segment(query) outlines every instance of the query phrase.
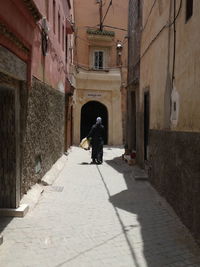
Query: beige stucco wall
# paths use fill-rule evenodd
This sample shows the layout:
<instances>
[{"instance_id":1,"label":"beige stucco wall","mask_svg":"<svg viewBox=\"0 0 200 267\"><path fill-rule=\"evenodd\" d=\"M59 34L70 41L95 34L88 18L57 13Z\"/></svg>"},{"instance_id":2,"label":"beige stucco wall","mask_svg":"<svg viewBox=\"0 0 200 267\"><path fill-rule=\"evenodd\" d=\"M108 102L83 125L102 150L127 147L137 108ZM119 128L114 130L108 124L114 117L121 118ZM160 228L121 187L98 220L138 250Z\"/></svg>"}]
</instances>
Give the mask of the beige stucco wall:
<instances>
[{"instance_id":1,"label":"beige stucco wall","mask_svg":"<svg viewBox=\"0 0 200 267\"><path fill-rule=\"evenodd\" d=\"M178 112L177 110L175 124L170 119L171 110L170 101L174 101L171 95L173 86L169 84L172 77L173 49L173 27L163 26L168 24L169 18L173 19L173 1L165 1L159 0L155 5L145 28L142 33L141 52L142 57L141 64L140 95L140 110L143 111L143 93L145 89L149 88L150 94L150 129L161 129L170 128L177 131L200 131L200 107L199 103L200 95L200 45L199 47L200 33L197 26L200 24L200 18L198 10L200 9L200 1L194 1L194 6L193 15L187 23L185 23L185 1L183 1L180 13L176 21L176 51L175 74L176 101ZM151 7L154 2L151 0L144 1L143 20L143 26L145 25ZM163 29L153 43L152 41L162 28ZM166 124L166 116L169 116L169 125ZM178 10L180 1L177 1L177 12ZM152 42L148 50L146 50L151 42Z\"/></svg>"},{"instance_id":2,"label":"beige stucco wall","mask_svg":"<svg viewBox=\"0 0 200 267\"><path fill-rule=\"evenodd\" d=\"M80 144L80 139L81 109L83 105L90 101L98 101L107 107L108 115L108 144L113 145L120 145L123 143L122 124L122 111L124 115L125 103L125 99L122 95L123 88L125 88L127 71L127 40L128 8L128 0L122 0L114 1L103 24L108 25L115 28L104 27L103 29L107 31L114 31L116 35L112 36L89 35L87 32L88 27L98 29L99 19L99 4L97 4L96 0L74 0L75 20L75 32L76 36L74 60L77 71L75 74L76 84L76 92L74 98L73 116L74 120L73 140L75 144ZM92 51L95 49L104 50L106 55L105 64L107 71L92 71ZM123 46L121 58L122 62L122 66L117 66L117 54L116 45L120 41ZM111 0L105 0L103 6L103 16L104 16Z\"/></svg>"},{"instance_id":3,"label":"beige stucco wall","mask_svg":"<svg viewBox=\"0 0 200 267\"><path fill-rule=\"evenodd\" d=\"M179 94L180 100L180 105L178 125L177 124L176 130L195 131L200 131L200 44L199 46L200 38L200 33L199 29L200 21L200 17L199 13L200 7L200 1L195 0L193 4L193 15L189 21L185 24L185 5L183 5L181 15L177 22L177 50L176 71L175 73L177 78L176 79L175 85Z\"/></svg>"}]
</instances>

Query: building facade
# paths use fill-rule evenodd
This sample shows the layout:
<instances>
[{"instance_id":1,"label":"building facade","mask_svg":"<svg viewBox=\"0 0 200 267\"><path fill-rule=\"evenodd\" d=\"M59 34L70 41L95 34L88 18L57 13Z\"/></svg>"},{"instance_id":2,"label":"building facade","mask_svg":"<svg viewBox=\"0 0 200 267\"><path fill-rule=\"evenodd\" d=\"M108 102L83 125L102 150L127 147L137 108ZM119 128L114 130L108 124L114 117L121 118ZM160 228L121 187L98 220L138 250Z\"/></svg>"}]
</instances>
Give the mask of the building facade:
<instances>
[{"instance_id":1,"label":"building facade","mask_svg":"<svg viewBox=\"0 0 200 267\"><path fill-rule=\"evenodd\" d=\"M0 171L0 208L15 208L19 206L21 196L35 183L39 181L42 177L62 154L64 150L65 134L64 130L65 120L65 98L66 92L72 89L67 87L67 71L66 54L67 50L66 41L68 34L72 34L72 26L70 21L71 5L69 0L48 0L44 1L34 0L9 0L1 2L0 17L0 101L1 102L0 113L1 128L0 135L0 143L1 153L0 160L1 164Z\"/></svg>"},{"instance_id":2,"label":"building facade","mask_svg":"<svg viewBox=\"0 0 200 267\"><path fill-rule=\"evenodd\" d=\"M128 1L95 1L85 1L75 0L74 4L76 27L75 43L76 51L75 55L76 77L76 88L75 103L73 112L74 118L74 143L79 144L81 139L87 135L91 127L95 122L98 116L102 117L106 131L105 144L116 145L121 145L123 142L123 132L125 105L125 87L127 68L127 64L126 60L127 54L127 23Z\"/></svg>"},{"instance_id":3,"label":"building facade","mask_svg":"<svg viewBox=\"0 0 200 267\"><path fill-rule=\"evenodd\" d=\"M136 147L138 155L138 162L142 165L147 165L151 182L173 207L184 223L192 232L198 241L200 241L200 232L198 226L200 222L200 199L199 195L200 187L200 156L199 152L200 136L200 100L200 85L199 72L200 64L199 60L200 50L199 44L200 38L200 34L198 30L198 26L200 22L200 16L198 11L200 7L200 2L193 0L187 0L179 1L175 0L167 1L141 1L138 7L138 1L131 0L129 4L134 3L134 7L130 8L130 14L136 8L140 8L141 23L140 21L141 31L140 36L132 35L140 42L139 71L140 69L138 97L136 99L136 107L132 108L137 110L135 114L136 121L135 132L140 131L140 137L136 137ZM134 31L134 24L129 23L130 30ZM128 59L135 67L134 57ZM136 75L129 72L129 77Z\"/></svg>"}]
</instances>

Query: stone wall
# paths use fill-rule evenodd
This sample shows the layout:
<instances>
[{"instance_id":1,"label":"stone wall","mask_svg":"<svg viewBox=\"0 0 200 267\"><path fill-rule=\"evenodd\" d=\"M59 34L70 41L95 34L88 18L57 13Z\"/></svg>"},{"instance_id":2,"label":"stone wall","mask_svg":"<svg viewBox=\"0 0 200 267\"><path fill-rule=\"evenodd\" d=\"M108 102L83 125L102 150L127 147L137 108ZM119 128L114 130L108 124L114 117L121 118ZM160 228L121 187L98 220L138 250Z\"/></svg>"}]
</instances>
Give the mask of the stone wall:
<instances>
[{"instance_id":1,"label":"stone wall","mask_svg":"<svg viewBox=\"0 0 200 267\"><path fill-rule=\"evenodd\" d=\"M26 132L24 138L23 160L22 165L22 194L26 192L33 184L41 180L43 176L51 167L62 154L64 149L64 128L65 106L64 94L63 94L47 85L34 78L33 79L32 87L28 97L28 104L26 124Z\"/></svg>"},{"instance_id":2,"label":"stone wall","mask_svg":"<svg viewBox=\"0 0 200 267\"><path fill-rule=\"evenodd\" d=\"M197 241L200 243L200 192L200 133L164 131L152 130L150 132L150 148L149 152L150 168L149 167L150 180L155 187L168 201L172 205L176 212L181 218L183 222L191 231L194 235Z\"/></svg>"}]
</instances>

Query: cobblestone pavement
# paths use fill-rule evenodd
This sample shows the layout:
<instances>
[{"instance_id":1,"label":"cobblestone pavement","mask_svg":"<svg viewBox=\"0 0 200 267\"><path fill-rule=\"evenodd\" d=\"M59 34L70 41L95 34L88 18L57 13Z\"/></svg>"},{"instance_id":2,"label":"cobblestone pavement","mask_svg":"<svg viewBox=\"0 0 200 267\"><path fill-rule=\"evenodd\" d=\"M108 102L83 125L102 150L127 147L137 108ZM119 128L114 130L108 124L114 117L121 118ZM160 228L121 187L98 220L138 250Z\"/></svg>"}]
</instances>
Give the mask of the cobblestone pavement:
<instances>
[{"instance_id":1,"label":"cobblestone pavement","mask_svg":"<svg viewBox=\"0 0 200 267\"><path fill-rule=\"evenodd\" d=\"M124 163L120 157L123 152L121 148L104 148L105 162L101 165L87 165L90 160L90 153L74 146L64 167L59 174L53 185L44 187L44 191L37 205L23 218L8 219L1 218L0 225L3 235L4 241L0 248L0 267L21 267L25 266L30 267L59 267L63 266L76 267L101 267L105 266L124 267L170 267L200 266L199 250L195 245L190 235L167 204L146 181L136 181L133 177L133 168Z\"/></svg>"}]
</instances>

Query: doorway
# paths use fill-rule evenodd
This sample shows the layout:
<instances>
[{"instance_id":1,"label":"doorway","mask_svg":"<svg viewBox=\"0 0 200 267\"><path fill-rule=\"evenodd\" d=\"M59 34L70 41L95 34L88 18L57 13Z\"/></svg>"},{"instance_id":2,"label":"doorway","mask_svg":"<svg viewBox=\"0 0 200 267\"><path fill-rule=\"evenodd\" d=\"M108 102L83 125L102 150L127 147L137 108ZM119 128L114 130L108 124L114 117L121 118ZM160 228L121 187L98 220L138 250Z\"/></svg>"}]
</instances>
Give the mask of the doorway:
<instances>
[{"instance_id":1,"label":"doorway","mask_svg":"<svg viewBox=\"0 0 200 267\"><path fill-rule=\"evenodd\" d=\"M0 130L0 184L0 208L16 208L19 206L20 196L20 151L19 116L19 90L15 88L15 89L3 87L0 87L0 121L1 125Z\"/></svg>"},{"instance_id":2,"label":"doorway","mask_svg":"<svg viewBox=\"0 0 200 267\"><path fill-rule=\"evenodd\" d=\"M81 139L87 136L93 124L95 124L97 116L102 118L102 124L104 125L105 129L104 144L107 144L108 142L108 112L106 106L97 101L91 101L83 105L83 106L81 110L81 131L80 135Z\"/></svg>"},{"instance_id":3,"label":"doorway","mask_svg":"<svg viewBox=\"0 0 200 267\"><path fill-rule=\"evenodd\" d=\"M130 141L129 148L132 150L136 150L136 95L135 91L131 91L130 99L131 103L130 107L131 111L130 118L130 123L129 128L130 126L130 131L131 137L130 135L130 139L129 143Z\"/></svg>"},{"instance_id":4,"label":"doorway","mask_svg":"<svg viewBox=\"0 0 200 267\"><path fill-rule=\"evenodd\" d=\"M149 105L150 99L149 92L145 92L144 95L144 160L148 160L148 156L149 140L149 125L150 109Z\"/></svg>"}]
</instances>

